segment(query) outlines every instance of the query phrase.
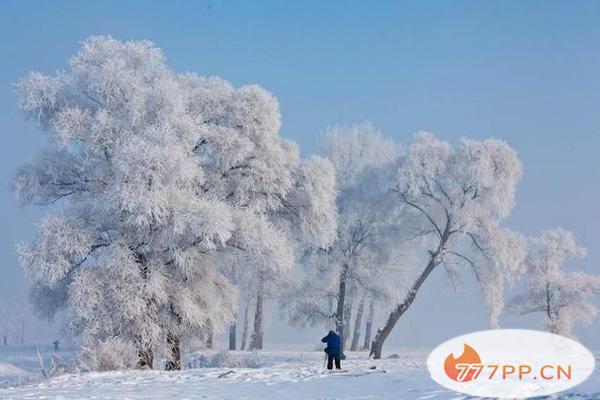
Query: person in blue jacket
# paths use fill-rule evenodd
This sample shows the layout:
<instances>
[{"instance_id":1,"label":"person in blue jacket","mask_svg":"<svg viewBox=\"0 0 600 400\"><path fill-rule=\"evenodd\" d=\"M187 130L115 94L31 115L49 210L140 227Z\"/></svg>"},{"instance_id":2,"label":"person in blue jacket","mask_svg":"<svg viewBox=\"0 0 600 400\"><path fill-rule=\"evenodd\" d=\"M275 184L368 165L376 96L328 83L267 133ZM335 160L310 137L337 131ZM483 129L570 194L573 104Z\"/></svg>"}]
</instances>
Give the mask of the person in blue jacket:
<instances>
[{"instance_id":1,"label":"person in blue jacket","mask_svg":"<svg viewBox=\"0 0 600 400\"><path fill-rule=\"evenodd\" d=\"M334 361L337 370L341 369L340 361L341 351L341 338L337 333L332 330L331 329L326 336L322 338L322 342L327 344L327 346L324 350L327 355L327 369L332 371Z\"/></svg>"}]
</instances>

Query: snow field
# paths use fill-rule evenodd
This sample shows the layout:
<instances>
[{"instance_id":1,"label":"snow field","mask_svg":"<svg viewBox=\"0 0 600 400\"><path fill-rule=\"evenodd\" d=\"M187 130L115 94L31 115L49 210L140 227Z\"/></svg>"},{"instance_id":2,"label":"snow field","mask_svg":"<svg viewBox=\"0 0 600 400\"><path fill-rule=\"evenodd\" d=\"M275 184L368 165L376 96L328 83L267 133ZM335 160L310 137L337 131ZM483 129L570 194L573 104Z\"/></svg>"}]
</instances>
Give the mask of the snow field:
<instances>
[{"instance_id":1,"label":"snow field","mask_svg":"<svg viewBox=\"0 0 600 400\"><path fill-rule=\"evenodd\" d=\"M103 399L107 400L126 399L136 400L141 399L315 399L443 399L464 400L473 398L441 387L431 380L425 366L426 352L402 352L399 358L375 361L366 359L366 353L351 353L341 367L348 372L327 372L323 367L322 352L265 352L259 353L237 352L228 357L228 361L235 360L239 366L250 360L260 360L260 367L255 368L223 366L216 368L192 368L177 372L153 371L127 371L96 373L68 374L36 383L0 389L0 398L8 400L35 399ZM568 392L547 398L558 399L600 399L600 375L596 372L588 381ZM186 362L191 363L199 354L194 354L186 356Z\"/></svg>"}]
</instances>

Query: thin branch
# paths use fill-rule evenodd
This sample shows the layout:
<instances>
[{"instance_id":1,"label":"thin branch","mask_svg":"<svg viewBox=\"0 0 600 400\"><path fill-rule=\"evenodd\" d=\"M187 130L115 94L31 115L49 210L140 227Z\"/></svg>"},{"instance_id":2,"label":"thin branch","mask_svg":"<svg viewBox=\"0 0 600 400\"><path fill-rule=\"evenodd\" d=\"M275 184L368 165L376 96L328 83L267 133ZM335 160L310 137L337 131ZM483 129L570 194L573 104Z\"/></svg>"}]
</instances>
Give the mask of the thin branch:
<instances>
[{"instance_id":1,"label":"thin branch","mask_svg":"<svg viewBox=\"0 0 600 400\"><path fill-rule=\"evenodd\" d=\"M443 236L443 234L441 230L430 215L422 208L416 204L407 199L406 195L398 190L393 188L393 192L394 191L400 195L404 203L416 209L426 216L426 217L435 229L441 239Z\"/></svg>"},{"instance_id":2,"label":"thin branch","mask_svg":"<svg viewBox=\"0 0 600 400\"><path fill-rule=\"evenodd\" d=\"M435 182L442 193L444 195L451 205L453 205L453 201L447 193L441 184L437 179L434 179L434 183Z\"/></svg>"},{"instance_id":3,"label":"thin branch","mask_svg":"<svg viewBox=\"0 0 600 400\"><path fill-rule=\"evenodd\" d=\"M477 240L474 234L470 232L465 232L471 239L476 248L477 248L486 259L490 260L490 258L488 254L485 252L489 249L484 248Z\"/></svg>"},{"instance_id":4,"label":"thin branch","mask_svg":"<svg viewBox=\"0 0 600 400\"><path fill-rule=\"evenodd\" d=\"M471 267L475 276L478 281L478 282L482 282L482 280L480 276L478 271L477 271L475 263L469 258L462 254L454 251L450 250L446 253L454 255L462 259L468 263Z\"/></svg>"}]
</instances>

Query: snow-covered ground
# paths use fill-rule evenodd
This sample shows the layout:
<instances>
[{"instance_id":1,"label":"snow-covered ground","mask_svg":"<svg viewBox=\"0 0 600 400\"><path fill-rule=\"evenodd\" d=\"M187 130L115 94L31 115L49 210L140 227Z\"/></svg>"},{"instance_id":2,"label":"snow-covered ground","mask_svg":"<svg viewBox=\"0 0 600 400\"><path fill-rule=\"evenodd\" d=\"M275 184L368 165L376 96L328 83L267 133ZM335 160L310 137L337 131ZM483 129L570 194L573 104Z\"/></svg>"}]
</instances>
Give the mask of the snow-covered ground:
<instances>
[{"instance_id":1,"label":"snow-covered ground","mask_svg":"<svg viewBox=\"0 0 600 400\"><path fill-rule=\"evenodd\" d=\"M20 368L8 363L0 362L0 376L7 382L19 381L20 379L30 375L30 373Z\"/></svg>"},{"instance_id":2,"label":"snow-covered ground","mask_svg":"<svg viewBox=\"0 0 600 400\"><path fill-rule=\"evenodd\" d=\"M42 380L39 376L39 363L31 362L37 359L37 353L30 356L25 353L23 359L14 354L0 352L0 374L29 369L30 378L37 375L38 382L23 384L13 380L13 386L0 388L0 399L226 399L456 399L474 399L445 389L431 380L424 365L426 352L399 351L399 358L376 361L366 359L366 353L351 353L342 366L346 372L324 372L322 352L277 352L220 354L192 355L186 357L185 363L189 368L179 372L149 371L136 371L72 374L64 375L48 380ZM591 378L573 390L549 398L579 399L600 399L600 373L596 372ZM194 366L219 364L223 366L198 368Z\"/></svg>"},{"instance_id":3,"label":"snow-covered ground","mask_svg":"<svg viewBox=\"0 0 600 400\"><path fill-rule=\"evenodd\" d=\"M9 346L0 346L0 389L9 386L19 386L28 383L34 383L42 380L41 365L47 368L51 365L53 357L57 361L66 362L66 360L72 359L75 353L73 350L69 349L54 352L50 344L38 346L21 346L17 347ZM0 399L5 398L0 394Z\"/></svg>"}]
</instances>

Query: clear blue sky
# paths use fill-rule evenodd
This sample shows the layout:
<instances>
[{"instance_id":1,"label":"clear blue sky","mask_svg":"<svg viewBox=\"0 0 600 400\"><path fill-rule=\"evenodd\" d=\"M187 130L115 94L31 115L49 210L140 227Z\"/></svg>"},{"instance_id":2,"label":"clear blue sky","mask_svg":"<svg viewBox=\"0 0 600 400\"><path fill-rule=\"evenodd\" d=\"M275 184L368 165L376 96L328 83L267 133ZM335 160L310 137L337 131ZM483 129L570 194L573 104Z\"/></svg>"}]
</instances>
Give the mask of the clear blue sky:
<instances>
[{"instance_id":1,"label":"clear blue sky","mask_svg":"<svg viewBox=\"0 0 600 400\"><path fill-rule=\"evenodd\" d=\"M24 279L16 261L14 245L18 240L33 238L34 225L41 214L35 210L19 208L7 185L18 164L30 159L45 139L35 128L19 119L11 84L33 68L49 74L64 67L67 59L75 52L80 41L93 34L109 34L120 39L149 39L161 46L173 70L222 76L236 84L257 83L276 93L281 103L284 135L298 141L305 155L318 149L319 134L327 125L370 119L386 133L406 143L415 131L425 129L454 142L461 136L503 138L516 148L526 168L510 225L528 235L557 225L574 231L580 243L588 248L589 255L580 265L587 271L600 273L600 246L597 226L600 215L600 2L588 1L451 1L340 2L242 1L236 2L144 1L3 1L0 7L0 126L3 136L0 159L0 269L0 301L13 296L24 287ZM424 287L414 307L401 320L392 339L395 344L429 346L457 334L486 327L485 309L467 278L463 295L453 294L440 270ZM297 343L311 341L312 332L297 332L284 327L274 310L266 341L281 341L284 335ZM600 350L600 321L591 327L576 330L585 343ZM506 325L515 326L530 320L509 318Z\"/></svg>"}]
</instances>

